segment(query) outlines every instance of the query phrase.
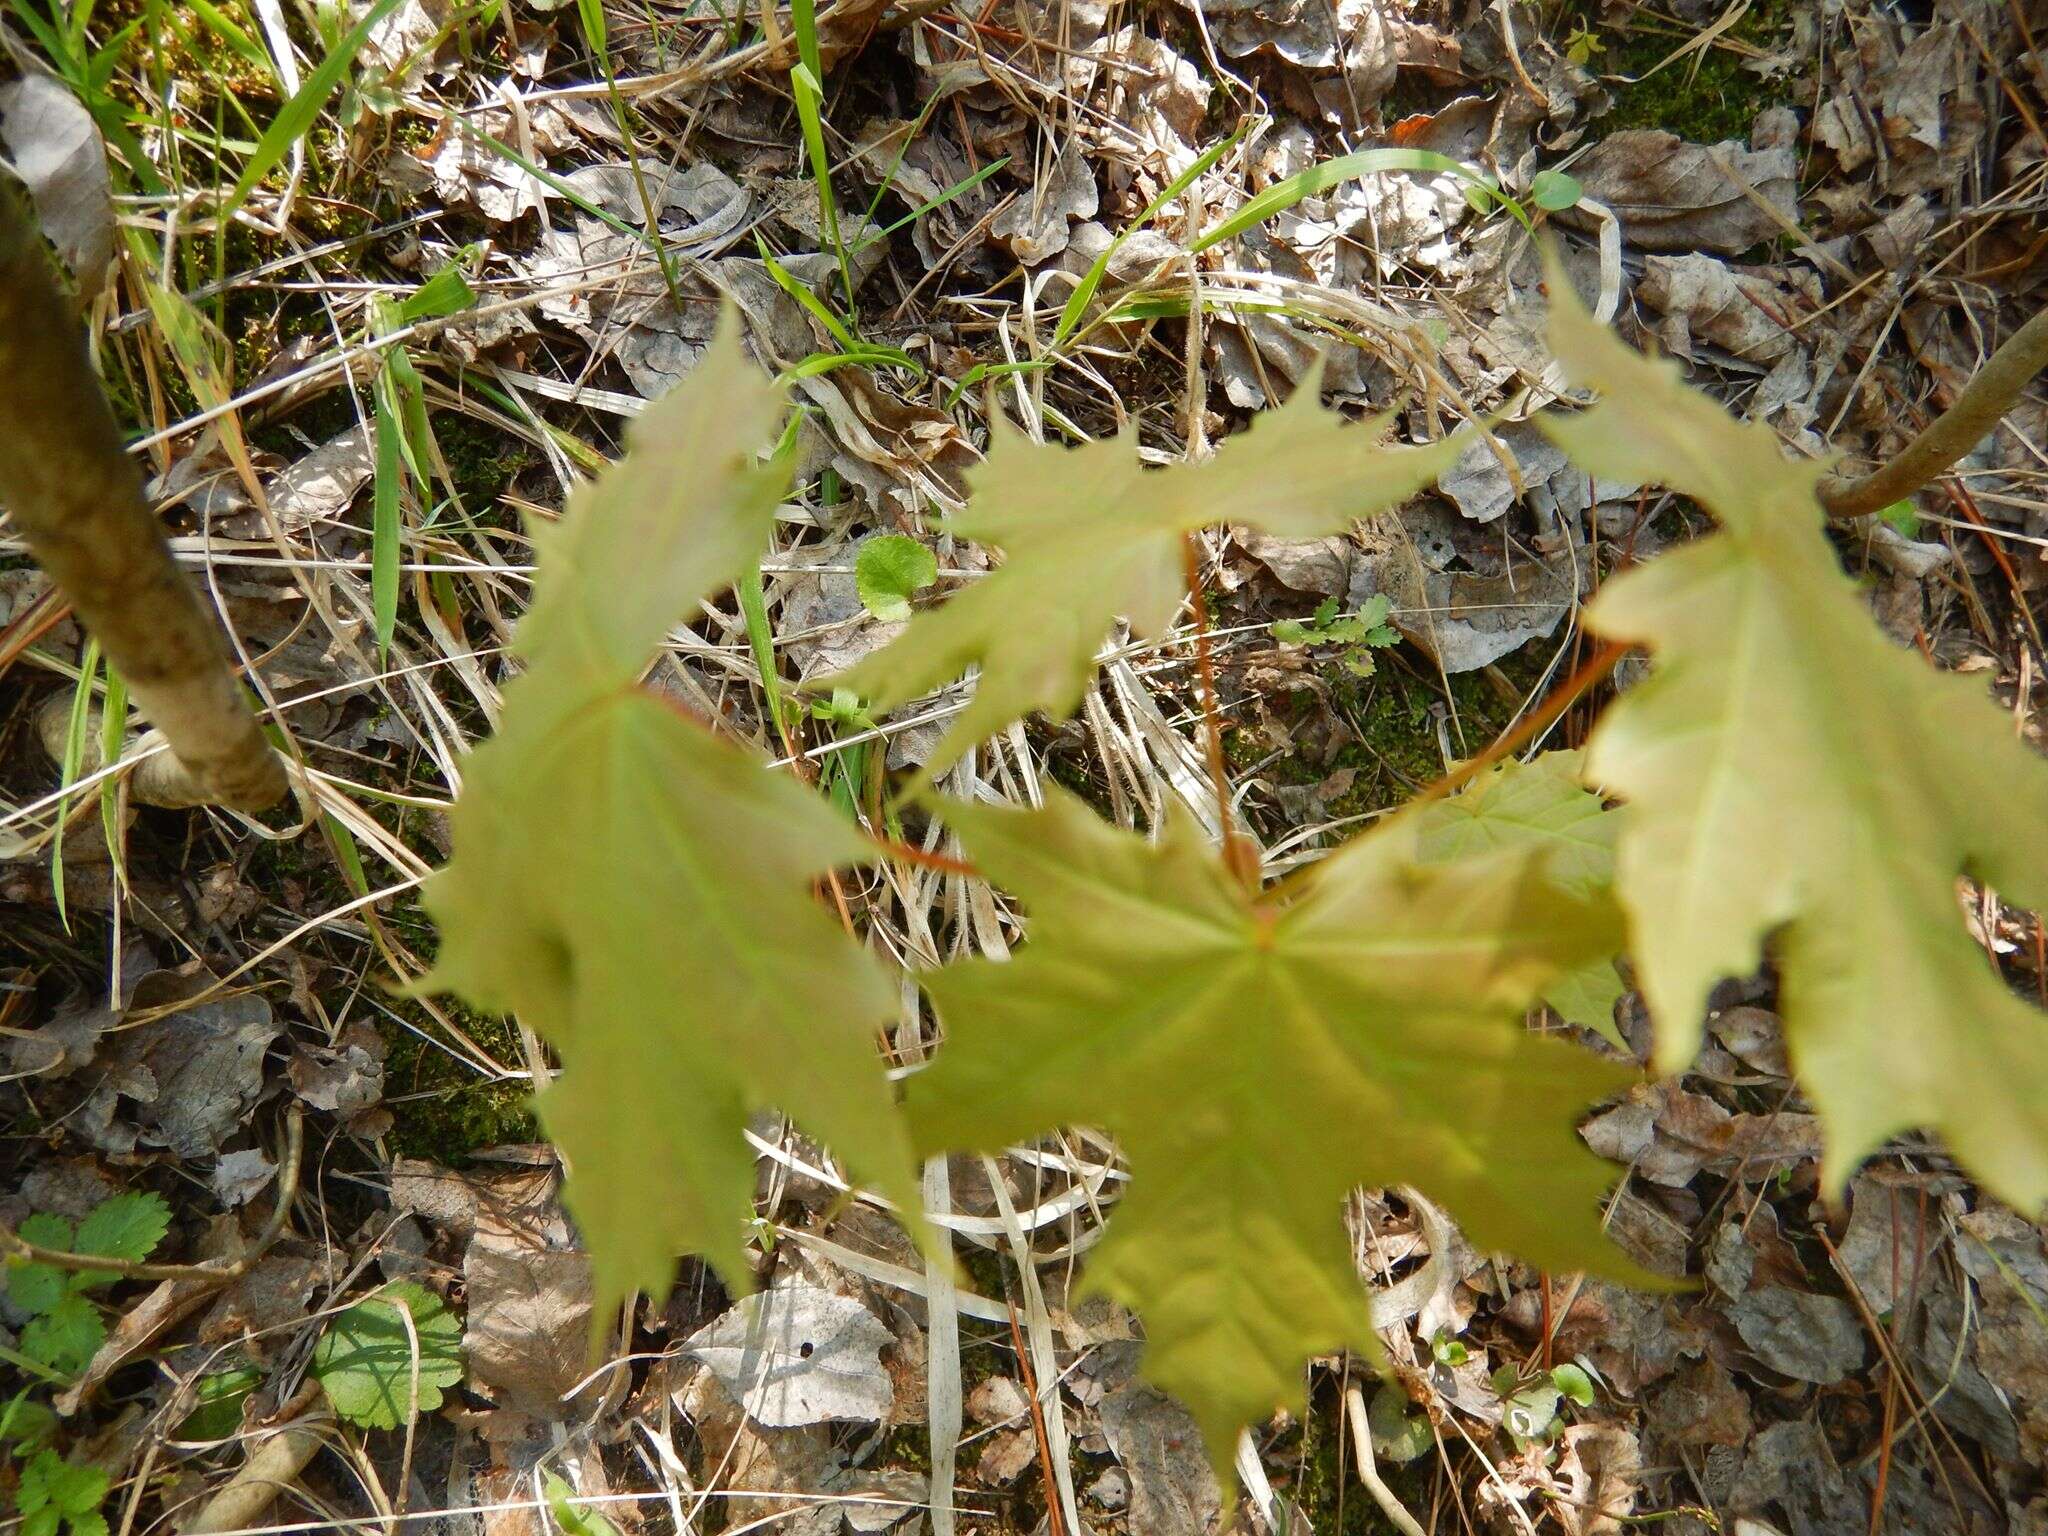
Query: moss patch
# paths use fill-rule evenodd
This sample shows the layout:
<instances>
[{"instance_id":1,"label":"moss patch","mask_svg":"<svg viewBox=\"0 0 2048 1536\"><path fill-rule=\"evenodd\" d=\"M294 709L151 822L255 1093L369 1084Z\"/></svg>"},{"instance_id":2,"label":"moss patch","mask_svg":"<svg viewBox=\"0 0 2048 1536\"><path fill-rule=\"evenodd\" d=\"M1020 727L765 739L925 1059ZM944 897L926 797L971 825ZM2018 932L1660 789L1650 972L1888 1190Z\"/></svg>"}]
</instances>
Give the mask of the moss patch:
<instances>
[{"instance_id":1,"label":"moss patch","mask_svg":"<svg viewBox=\"0 0 2048 1536\"><path fill-rule=\"evenodd\" d=\"M1757 112L1787 102L1786 82L1766 79L1745 67L1746 57L1717 45L1673 63L1632 85L1613 80L1611 76L1641 77L1689 41L1697 33L1644 17L1621 29L1599 25L1597 0L1567 0L1551 33L1564 48L1574 36L1589 36L1601 49L1589 57L1587 67L1601 77L1615 104L1596 126L1604 133L1637 128L1662 129L1699 144L1747 138ZM1725 40L1769 51L1781 44L1791 20L1788 0L1762 0L1722 35Z\"/></svg>"},{"instance_id":2,"label":"moss patch","mask_svg":"<svg viewBox=\"0 0 2048 1536\"><path fill-rule=\"evenodd\" d=\"M1393 1536L1396 1530L1358 1481L1343 1415L1340 1382L1325 1375L1315 1385L1309 1411L1297 1429L1270 1449L1264 1458L1277 1492L1297 1505L1315 1531L1333 1536ZM1403 1466L1381 1460L1378 1469L1383 1481L1411 1512L1426 1521L1432 1506L1430 1487L1437 1459L1426 1456ZM1353 1382L1370 1396L1376 1385L1368 1368L1353 1366Z\"/></svg>"},{"instance_id":3,"label":"moss patch","mask_svg":"<svg viewBox=\"0 0 2048 1536\"><path fill-rule=\"evenodd\" d=\"M491 1080L431 1041L440 1035L439 1026L415 1004L400 1002L393 1007L413 1028L385 1019L381 1027L387 1046L385 1100L396 1121L388 1141L397 1153L455 1165L475 1151L488 1146L536 1141L541 1137L531 1109L530 1085L521 1079ZM443 1001L443 1009L481 1047L502 1063L519 1061L517 1031L509 1020L475 1013Z\"/></svg>"},{"instance_id":4,"label":"moss patch","mask_svg":"<svg viewBox=\"0 0 2048 1536\"><path fill-rule=\"evenodd\" d=\"M1437 718L1442 714L1451 752L1460 757L1480 751L1506 727L1523 698L1538 685L1551 652L1539 643L1509 657L1488 671L1453 675L1446 686L1426 657L1409 647L1382 654L1373 677L1356 678L1335 653L1317 660L1325 694L1294 694L1291 708L1306 723L1312 711L1328 710L1343 726L1344 743L1319 761L1293 753L1264 764L1259 772L1283 787L1314 785L1347 768L1354 775L1348 788L1325 803L1319 815L1333 819L1396 807L1446 771ZM1247 771L1272 751L1254 732L1239 729L1226 736L1226 754L1237 772ZM1268 704L1286 721L1287 701L1273 698Z\"/></svg>"}]
</instances>

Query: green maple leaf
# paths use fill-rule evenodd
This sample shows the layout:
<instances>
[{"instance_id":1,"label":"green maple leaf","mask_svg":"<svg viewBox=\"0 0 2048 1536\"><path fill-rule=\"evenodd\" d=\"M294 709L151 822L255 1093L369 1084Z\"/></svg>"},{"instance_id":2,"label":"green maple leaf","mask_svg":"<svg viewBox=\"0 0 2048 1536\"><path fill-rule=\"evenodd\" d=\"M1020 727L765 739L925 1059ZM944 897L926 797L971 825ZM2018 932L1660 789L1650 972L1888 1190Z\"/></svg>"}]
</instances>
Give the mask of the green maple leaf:
<instances>
[{"instance_id":1,"label":"green maple leaf","mask_svg":"<svg viewBox=\"0 0 2048 1536\"><path fill-rule=\"evenodd\" d=\"M410 1421L414 1405L421 1414L439 1408L446 1388L459 1384L463 1370L461 1319L439 1296L412 1282L395 1282L333 1317L315 1345L311 1369L338 1415L364 1428L396 1429Z\"/></svg>"},{"instance_id":2,"label":"green maple leaf","mask_svg":"<svg viewBox=\"0 0 2048 1536\"><path fill-rule=\"evenodd\" d=\"M730 319L688 380L638 421L626 460L576 496L562 525L542 540L535 602L517 637L530 668L507 687L502 728L470 757L452 823L454 858L425 891L444 941L430 984L527 1018L558 1052L565 1072L536 1105L574 1170L567 1197L592 1248L602 1311L636 1289L665 1294L679 1252L705 1253L735 1290L750 1286L742 1239L753 1209L754 1163L741 1132L755 1110L780 1108L847 1158L857 1173L916 1209L907 1145L871 1040L898 1013L897 986L813 897L817 877L870 855L866 844L822 799L635 683L670 627L759 556L789 474L787 459L759 466L753 450L773 438L781 397L742 354Z\"/></svg>"},{"instance_id":3,"label":"green maple leaf","mask_svg":"<svg viewBox=\"0 0 2048 1536\"><path fill-rule=\"evenodd\" d=\"M1675 1072L1696 1054L1709 991L1720 978L1752 972L1771 939L1789 1053L1827 1131L1826 1180L1838 1190L1858 1161L1901 1129L1934 1127L1989 1188L2024 1211L2048 1199L2048 1021L2009 992L1966 930L1955 881L1967 871L2036 909L2048 904L2048 765L2022 747L1979 683L1938 672L1884 637L1826 539L1814 488L1825 465L1787 461L1769 428L1739 423L1681 382L1675 366L1638 357L1589 318L1553 271L1552 347L1572 378L1602 397L1590 411L1544 420L1545 430L1589 472L1664 484L1702 503L1720 530L1606 584L1586 616L1607 637L1649 646L1655 669L1606 711L1589 744L1590 779L1626 798L1617 877L1637 973L1657 1026L1659 1067Z\"/></svg>"},{"instance_id":4,"label":"green maple leaf","mask_svg":"<svg viewBox=\"0 0 2048 1536\"><path fill-rule=\"evenodd\" d=\"M1459 793L1416 809L1420 858L1432 863L1512 849L1547 850L1549 875L1560 887L1588 900L1603 898L1612 890L1619 819L1581 785L1582 753L1552 750L1526 763L1507 760L1477 777ZM1545 988L1542 999L1567 1021L1587 1028L1626 1050L1613 1011L1625 990L1610 956L1602 956L1561 976Z\"/></svg>"},{"instance_id":5,"label":"green maple leaf","mask_svg":"<svg viewBox=\"0 0 2048 1536\"><path fill-rule=\"evenodd\" d=\"M972 697L925 764L925 775L938 775L971 745L1036 709L1063 717L1077 706L1093 672L1097 652L1120 614L1140 638L1157 638L1171 626L1185 598L1184 534L1216 523L1244 523L1283 537L1307 538L1343 531L1353 520L1397 504L1433 481L1463 451L1464 434L1428 446L1376 447L1389 416L1353 426L1319 404L1319 373L1304 379L1287 405L1262 415L1209 459L1150 471L1140 464L1134 428L1076 449L1033 442L999 423L987 459L970 477L971 501L948 525L952 534L1002 548L1004 565L937 608L918 614L897 640L822 685L852 689L878 709L890 709L980 666Z\"/></svg>"},{"instance_id":6,"label":"green maple leaf","mask_svg":"<svg viewBox=\"0 0 2048 1536\"><path fill-rule=\"evenodd\" d=\"M1173 808L1157 844L1107 825L1069 795L1054 791L1042 811L947 805L946 815L989 877L1024 900L1030 927L1017 959L954 964L923 978L948 1033L934 1066L910 1081L908 1103L920 1148L994 1148L1062 1124L1090 1124L1115 1135L1131 1166L1131 1182L1086 1277L1145 1318L1145 1375L1189 1406L1225 1479L1239 1426L1302 1400L1305 1356L1377 1345L1340 1213L1349 1190L1411 1183L1448 1205L1478 1241L1550 1266L1636 1274L1600 1234L1599 1201L1616 1171L1586 1150L1573 1129L1588 1105L1637 1076L1523 1027L1522 1014L1553 975L1615 949L1619 922L1611 904L1559 890L1528 851L1425 867L1414 863L1413 825L1400 820L1354 841L1317 868L1306 896L1247 898L1186 813Z\"/></svg>"}]
</instances>

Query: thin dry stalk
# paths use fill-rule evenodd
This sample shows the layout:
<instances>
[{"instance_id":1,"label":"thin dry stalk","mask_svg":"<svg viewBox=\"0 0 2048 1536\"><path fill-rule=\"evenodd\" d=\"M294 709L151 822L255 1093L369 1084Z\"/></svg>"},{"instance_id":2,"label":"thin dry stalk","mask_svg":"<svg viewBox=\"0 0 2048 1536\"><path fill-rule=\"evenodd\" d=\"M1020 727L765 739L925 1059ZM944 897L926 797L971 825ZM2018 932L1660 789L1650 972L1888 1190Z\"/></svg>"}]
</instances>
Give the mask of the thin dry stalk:
<instances>
[{"instance_id":1,"label":"thin dry stalk","mask_svg":"<svg viewBox=\"0 0 2048 1536\"><path fill-rule=\"evenodd\" d=\"M1876 471L1859 478L1830 477L1819 486L1819 500L1833 518L1844 519L1876 513L1909 496L1949 470L1995 428L2034 377L2048 364L2048 308L2044 308L2001 345L1949 408L1888 463Z\"/></svg>"}]
</instances>

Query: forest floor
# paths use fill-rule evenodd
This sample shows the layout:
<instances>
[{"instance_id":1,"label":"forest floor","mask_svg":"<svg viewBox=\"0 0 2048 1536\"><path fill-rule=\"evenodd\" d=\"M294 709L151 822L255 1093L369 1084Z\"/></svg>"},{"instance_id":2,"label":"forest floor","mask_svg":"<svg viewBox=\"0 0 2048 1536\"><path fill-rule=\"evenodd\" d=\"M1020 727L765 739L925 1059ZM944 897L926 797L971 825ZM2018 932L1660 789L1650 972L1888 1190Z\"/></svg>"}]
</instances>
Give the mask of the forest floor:
<instances>
[{"instance_id":1,"label":"forest floor","mask_svg":"<svg viewBox=\"0 0 2048 1536\"><path fill-rule=\"evenodd\" d=\"M1512 728L1592 651L1577 613L1608 574L1706 527L1689 502L1585 478L1524 421L1545 376L1538 226L1603 316L1799 453L1868 465L1897 450L2041 302L2048 269L2048 10L2014 0L839 0L780 11L678 0L11 0L0 12L0 159L20 170L91 323L96 358L174 543L309 769L298 819L148 807L91 722L108 680L64 605L0 523L0 1221L61 1248L94 1229L128 1261L251 1260L235 1279L120 1269L80 1288L17 1266L0 1306L0 1536L187 1530L670 1531L1300 1532L1451 1532L2048 1533L2048 1257L2041 1228L1980 1195L1931 1140L1903 1137L1824 1202L1818 1124L1790 1081L1768 973L1725 988L1695 1069L1605 1109L1585 1134L1618 1167L1610 1230L1640 1265L1688 1285L1654 1296L1431 1244L1399 1192L1362 1191L1349 1212L1365 1284L1447 1275L1423 1313L1385 1332L1394 1385L1347 1357L1313 1365L1308 1410L1257 1430L1227 1509L1184 1412L1137 1380L1133 1320L1079 1291L1113 1155L992 1162L955 1184L959 1329L931 1330L925 1266L896 1227L835 1189L793 1136L762 1128L760 1271L834 1339L835 1371L774 1425L742 1410L719 1374L730 1299L704 1269L611 1328L593 1360L590 1278L527 1100L552 1060L528 1029L407 990L436 948L416 890L442 860L465 750L490 731L533 564L526 530L621 449L625 424L691 369L729 295L762 362L798 375L801 468L756 611L716 601L664 663L675 689L744 737L770 746L768 691L838 671L894 635L854 576L866 540L912 534L950 577L986 561L941 528L998 416L1077 441L1129 427L1160 458L1236 430L1328 355L1324 392L1426 437L1493 412L1503 453L1475 450L1427 497L1342 539L1212 532L1205 569L1234 802L1270 873L1300 865ZM2037 390L1938 491L1838 536L1885 629L1947 668L1981 674L2038 745L2048 553L2048 395ZM957 770L950 787L1021 800L1052 779L1134 826L1177 798L1208 814L1190 629L1117 649L1075 720L1014 730ZM803 749L850 807L923 760L947 703L874 721L841 698L805 719ZM1336 157L1377 146L1432 153L1489 175L1522 216L1437 169L1348 175L1193 259L1191 236L1260 191ZM419 1396L334 1356L395 1318L366 1297L418 1286ZM996 908L938 877L919 923L945 953ZM816 48L829 203L805 148L798 52ZM1981 933L2017 987L2048 997L2040 938ZM1386 1497L1358 1482L1346 1398L1361 1388ZM1399 644L1367 645L1344 620L1382 599ZM965 1402L956 1443L931 1443L932 1394ZM936 1460L960 1466L951 1519L928 1510ZM1091 272L1099 300L1070 335L1061 310ZM1579 745L1599 694L1546 734ZM1648 1026L1632 995L1616 1022L1640 1053Z\"/></svg>"}]
</instances>

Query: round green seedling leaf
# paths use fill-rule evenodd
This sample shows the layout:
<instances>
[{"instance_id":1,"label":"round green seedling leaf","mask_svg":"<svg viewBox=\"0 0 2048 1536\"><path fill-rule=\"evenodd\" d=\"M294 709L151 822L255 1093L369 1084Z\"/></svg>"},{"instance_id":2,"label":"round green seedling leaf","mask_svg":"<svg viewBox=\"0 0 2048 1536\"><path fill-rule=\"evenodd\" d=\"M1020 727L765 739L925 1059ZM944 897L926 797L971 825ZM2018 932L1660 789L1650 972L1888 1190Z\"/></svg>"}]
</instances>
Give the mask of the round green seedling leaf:
<instances>
[{"instance_id":1,"label":"round green seedling leaf","mask_svg":"<svg viewBox=\"0 0 2048 1536\"><path fill-rule=\"evenodd\" d=\"M335 1317L315 1347L312 1369L337 1413L360 1427L394 1429L409 1421L414 1410L427 1413L441 1406L444 1389L456 1385L462 1377L461 1321L442 1299L416 1284L398 1281ZM413 1329L409 1335L401 1309L410 1315Z\"/></svg>"},{"instance_id":2,"label":"round green seedling leaf","mask_svg":"<svg viewBox=\"0 0 2048 1536\"><path fill-rule=\"evenodd\" d=\"M877 535L861 544L856 563L856 582L859 599L872 616L883 621L905 620L911 615L910 598L937 580L936 556L917 540L901 535Z\"/></svg>"},{"instance_id":3,"label":"round green seedling leaf","mask_svg":"<svg viewBox=\"0 0 2048 1536\"><path fill-rule=\"evenodd\" d=\"M1581 1407L1591 1407L1595 1395L1592 1380L1584 1369L1572 1362L1556 1366L1550 1373L1551 1384L1565 1397Z\"/></svg>"},{"instance_id":4,"label":"round green seedling leaf","mask_svg":"<svg viewBox=\"0 0 2048 1536\"><path fill-rule=\"evenodd\" d=\"M1577 179L1560 170L1546 169L1536 173L1530 182L1530 199L1537 207L1550 212L1558 212L1575 206L1582 200L1583 190Z\"/></svg>"},{"instance_id":5,"label":"round green seedling leaf","mask_svg":"<svg viewBox=\"0 0 2048 1536\"><path fill-rule=\"evenodd\" d=\"M1382 1385L1371 1401L1368 1412L1368 1424L1377 1456L1399 1464L1413 1461L1433 1448L1435 1440L1430 1421L1425 1413L1415 1410L1406 1393L1391 1381Z\"/></svg>"}]
</instances>

